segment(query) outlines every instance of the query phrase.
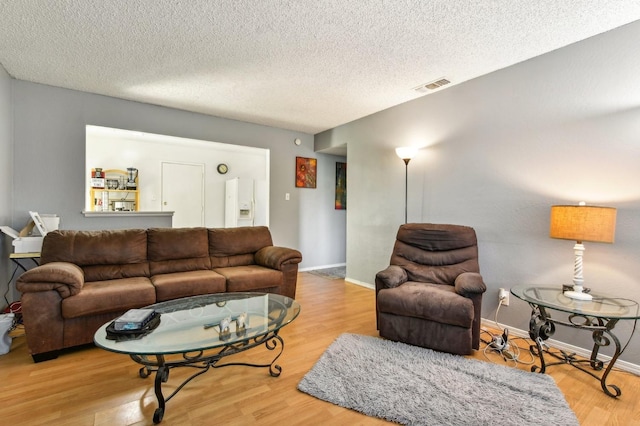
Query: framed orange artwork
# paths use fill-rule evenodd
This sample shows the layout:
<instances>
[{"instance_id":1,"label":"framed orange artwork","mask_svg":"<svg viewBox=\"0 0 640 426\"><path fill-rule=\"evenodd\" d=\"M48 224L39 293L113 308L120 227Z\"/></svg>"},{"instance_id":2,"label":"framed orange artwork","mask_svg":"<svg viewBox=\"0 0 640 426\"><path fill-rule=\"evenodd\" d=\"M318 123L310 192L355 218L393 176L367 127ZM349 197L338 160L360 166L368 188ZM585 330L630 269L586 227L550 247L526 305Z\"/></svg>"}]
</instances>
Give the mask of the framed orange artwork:
<instances>
[{"instance_id":1,"label":"framed orange artwork","mask_svg":"<svg viewBox=\"0 0 640 426\"><path fill-rule=\"evenodd\" d=\"M317 159L313 158L296 157L296 176L295 180L296 182L295 186L301 188L316 188L317 166Z\"/></svg>"}]
</instances>

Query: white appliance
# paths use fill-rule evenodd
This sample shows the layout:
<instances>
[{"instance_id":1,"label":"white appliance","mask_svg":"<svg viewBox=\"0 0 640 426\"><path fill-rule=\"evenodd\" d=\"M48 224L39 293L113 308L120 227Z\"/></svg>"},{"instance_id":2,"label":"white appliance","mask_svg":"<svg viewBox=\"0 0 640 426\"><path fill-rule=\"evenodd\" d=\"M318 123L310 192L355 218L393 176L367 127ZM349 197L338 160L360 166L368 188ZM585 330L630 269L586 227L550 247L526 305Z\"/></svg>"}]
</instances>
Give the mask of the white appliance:
<instances>
[{"instance_id":1,"label":"white appliance","mask_svg":"<svg viewBox=\"0 0 640 426\"><path fill-rule=\"evenodd\" d=\"M29 211L31 218L30 222L19 232L8 226L0 226L1 231L13 239L12 244L14 247L14 253L37 253L41 251L44 236L50 231L59 229L60 218L54 214L40 214L37 212ZM36 228L39 233L34 233Z\"/></svg>"},{"instance_id":2,"label":"white appliance","mask_svg":"<svg viewBox=\"0 0 640 426\"><path fill-rule=\"evenodd\" d=\"M255 210L255 194L254 181L251 179L234 178L226 181L225 198L225 227L230 228L244 226L254 226Z\"/></svg>"}]
</instances>

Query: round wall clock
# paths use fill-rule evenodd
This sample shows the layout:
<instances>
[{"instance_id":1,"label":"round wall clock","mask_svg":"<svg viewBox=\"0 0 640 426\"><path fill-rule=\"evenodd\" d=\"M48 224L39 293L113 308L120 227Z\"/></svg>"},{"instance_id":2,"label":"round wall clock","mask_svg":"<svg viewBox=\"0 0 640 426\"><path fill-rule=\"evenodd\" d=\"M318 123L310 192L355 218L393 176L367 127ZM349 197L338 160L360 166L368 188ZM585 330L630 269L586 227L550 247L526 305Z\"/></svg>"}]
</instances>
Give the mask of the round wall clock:
<instances>
[{"instance_id":1,"label":"round wall clock","mask_svg":"<svg viewBox=\"0 0 640 426\"><path fill-rule=\"evenodd\" d=\"M218 173L222 174L226 174L228 171L228 167L226 164L222 163L218 165L217 168Z\"/></svg>"}]
</instances>

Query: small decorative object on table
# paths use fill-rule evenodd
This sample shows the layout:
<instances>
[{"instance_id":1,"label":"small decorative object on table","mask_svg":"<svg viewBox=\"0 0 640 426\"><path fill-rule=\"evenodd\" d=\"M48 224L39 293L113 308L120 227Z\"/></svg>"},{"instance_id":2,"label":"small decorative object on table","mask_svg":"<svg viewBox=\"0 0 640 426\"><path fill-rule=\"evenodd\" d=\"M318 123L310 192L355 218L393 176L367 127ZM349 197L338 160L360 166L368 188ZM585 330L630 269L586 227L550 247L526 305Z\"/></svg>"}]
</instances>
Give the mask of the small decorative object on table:
<instances>
[{"instance_id":1,"label":"small decorative object on table","mask_svg":"<svg viewBox=\"0 0 640 426\"><path fill-rule=\"evenodd\" d=\"M224 317L220 322L220 326L219 324L220 331L219 335L221 340L227 340L229 339L231 335L230 330L231 318L229 317Z\"/></svg>"},{"instance_id":2,"label":"small decorative object on table","mask_svg":"<svg viewBox=\"0 0 640 426\"><path fill-rule=\"evenodd\" d=\"M247 315L246 312L241 312L236 319L236 335L241 336L245 334L246 332L246 319Z\"/></svg>"}]
</instances>

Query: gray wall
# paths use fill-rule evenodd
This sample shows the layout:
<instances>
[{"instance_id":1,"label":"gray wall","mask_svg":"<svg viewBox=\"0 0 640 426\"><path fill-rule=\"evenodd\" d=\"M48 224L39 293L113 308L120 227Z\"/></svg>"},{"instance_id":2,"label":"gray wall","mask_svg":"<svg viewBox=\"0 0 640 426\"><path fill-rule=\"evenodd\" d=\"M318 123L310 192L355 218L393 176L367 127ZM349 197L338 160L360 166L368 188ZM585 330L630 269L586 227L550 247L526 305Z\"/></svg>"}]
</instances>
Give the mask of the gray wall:
<instances>
[{"instance_id":1,"label":"gray wall","mask_svg":"<svg viewBox=\"0 0 640 426\"><path fill-rule=\"evenodd\" d=\"M118 99L16 80L12 80L13 96L13 145L15 149L13 220L13 227L19 229L27 222L29 209L44 213L57 213L61 218L61 229L96 229L157 226L150 218L118 220L107 218L86 218L81 213L84 205L85 161L85 125L89 124L270 149L271 164L270 205L270 226L275 244L299 249L303 254L302 268L345 262L345 218L335 214L333 203L335 165L336 157L314 153L312 135ZM295 156L318 158L318 189L295 189ZM341 257L336 255L335 247L342 247ZM294 144L295 137L303 141L299 147ZM286 192L291 194L291 201L285 201Z\"/></svg>"},{"instance_id":2,"label":"gray wall","mask_svg":"<svg viewBox=\"0 0 640 426\"><path fill-rule=\"evenodd\" d=\"M627 26L324 132L315 137L316 147L348 145L349 173L349 206L347 222L347 274L351 279L373 284L376 272L387 267L397 228L404 220L404 163L394 154L394 147L414 145L424 147L409 165L409 222L453 223L474 226L479 239L481 270L488 286L483 308L483 317L494 320L499 287L510 288L519 284L559 284L571 281L573 270L573 242L548 238L550 205L575 204L583 200L591 204L611 206L619 209L615 244L586 243L584 263L585 285L591 289L640 299L640 185L640 57L637 53L637 42L640 38L640 21ZM498 322L528 330L529 306L511 296L511 305L500 309ZM593 344L588 334L562 329L553 337L586 349ZM640 365L640 338L636 335L622 358ZM622 341L628 338L633 323L624 320L616 328Z\"/></svg>"},{"instance_id":3,"label":"gray wall","mask_svg":"<svg viewBox=\"0 0 640 426\"><path fill-rule=\"evenodd\" d=\"M11 80L4 68L0 64L0 225L7 225L11 223L12 186L12 149L11 136L12 132L11 107ZM11 269L8 258L12 248L10 239L0 232L0 292L4 295L7 291L7 287ZM4 306L4 299L0 299L0 306ZM11 293L9 297L13 300Z\"/></svg>"},{"instance_id":4,"label":"gray wall","mask_svg":"<svg viewBox=\"0 0 640 426\"><path fill-rule=\"evenodd\" d=\"M300 199L299 219L300 232L307 248L303 255L308 261L301 269L313 269L318 266L325 267L346 263L346 224L347 210L335 210L335 186L336 162L347 162L346 157L318 154L318 179L317 183L318 189L298 189L305 197L303 204Z\"/></svg>"}]
</instances>

